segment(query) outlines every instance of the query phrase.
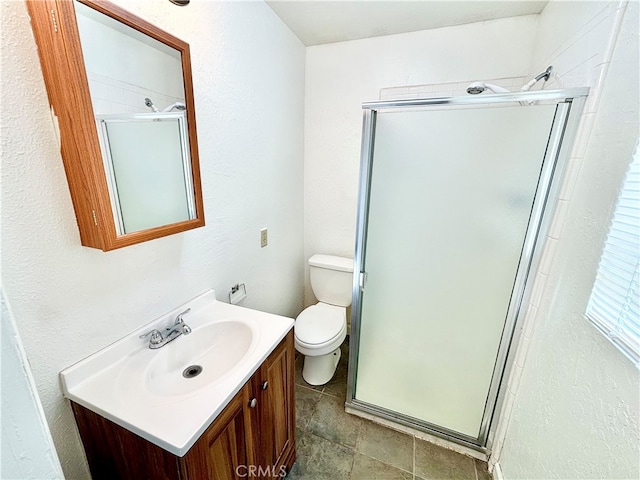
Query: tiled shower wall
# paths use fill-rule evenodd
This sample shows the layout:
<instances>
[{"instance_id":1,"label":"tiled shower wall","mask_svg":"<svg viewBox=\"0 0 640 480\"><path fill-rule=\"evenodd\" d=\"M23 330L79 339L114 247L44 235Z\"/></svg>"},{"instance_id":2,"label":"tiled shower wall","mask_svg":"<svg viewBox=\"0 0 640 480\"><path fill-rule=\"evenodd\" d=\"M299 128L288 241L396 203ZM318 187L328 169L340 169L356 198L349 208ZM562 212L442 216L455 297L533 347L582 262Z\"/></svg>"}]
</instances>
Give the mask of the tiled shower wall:
<instances>
[{"instance_id":1,"label":"tiled shower wall","mask_svg":"<svg viewBox=\"0 0 640 480\"><path fill-rule=\"evenodd\" d=\"M184 98L180 98L160 92L150 90L141 86L119 80L92 72L87 72L94 111L95 114L146 113L153 112L150 108L145 105L145 98L150 98L156 107L160 110L178 101L184 102Z\"/></svg>"},{"instance_id":2,"label":"tiled shower wall","mask_svg":"<svg viewBox=\"0 0 640 480\"><path fill-rule=\"evenodd\" d=\"M527 81L526 77L503 77L505 78L487 79L472 79L467 81L463 81L434 84L416 85L382 88L380 91L380 101L412 99L432 97L444 97L451 96L466 95L466 89L471 83L482 80L507 89L511 91L518 91Z\"/></svg>"}]
</instances>

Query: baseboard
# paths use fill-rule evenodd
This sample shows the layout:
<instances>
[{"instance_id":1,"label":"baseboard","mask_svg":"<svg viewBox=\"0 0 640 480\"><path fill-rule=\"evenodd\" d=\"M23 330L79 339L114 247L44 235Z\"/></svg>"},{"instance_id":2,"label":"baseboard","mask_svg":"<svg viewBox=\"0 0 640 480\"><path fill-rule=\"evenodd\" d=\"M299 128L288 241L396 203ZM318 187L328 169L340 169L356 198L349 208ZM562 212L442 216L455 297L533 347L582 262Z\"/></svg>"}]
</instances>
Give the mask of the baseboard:
<instances>
[{"instance_id":1,"label":"baseboard","mask_svg":"<svg viewBox=\"0 0 640 480\"><path fill-rule=\"evenodd\" d=\"M493 467L492 474L493 479L496 480L504 480L503 471L502 473L501 467L499 463L495 463Z\"/></svg>"}]
</instances>

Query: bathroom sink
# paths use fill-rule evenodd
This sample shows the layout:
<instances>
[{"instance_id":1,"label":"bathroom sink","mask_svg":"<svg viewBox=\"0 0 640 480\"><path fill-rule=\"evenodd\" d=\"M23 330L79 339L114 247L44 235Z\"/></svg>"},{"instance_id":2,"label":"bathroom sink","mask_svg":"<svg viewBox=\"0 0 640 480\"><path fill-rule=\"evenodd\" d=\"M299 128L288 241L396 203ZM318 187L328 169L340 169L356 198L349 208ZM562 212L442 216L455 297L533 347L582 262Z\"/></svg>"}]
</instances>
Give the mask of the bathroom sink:
<instances>
[{"instance_id":1,"label":"bathroom sink","mask_svg":"<svg viewBox=\"0 0 640 480\"><path fill-rule=\"evenodd\" d=\"M174 396L194 393L220 379L240 363L250 350L254 334L251 326L244 322L231 320L216 322L193 330L190 335L183 335L156 352L144 375L144 385L151 393L161 396Z\"/></svg>"},{"instance_id":2,"label":"bathroom sink","mask_svg":"<svg viewBox=\"0 0 640 480\"><path fill-rule=\"evenodd\" d=\"M143 348L133 352L125 358L118 370L115 389L121 401L127 401L132 392L146 398L148 402L171 403L197 394L204 389L213 387L239 366L256 345L258 326L249 319L239 320L224 318L198 325L194 324L190 335L182 335L159 349ZM190 323L189 318L185 316L185 323Z\"/></svg>"},{"instance_id":3,"label":"bathroom sink","mask_svg":"<svg viewBox=\"0 0 640 480\"><path fill-rule=\"evenodd\" d=\"M66 397L176 455L183 456L293 327L293 319L228 304L216 300L214 291L210 290L157 319L144 325L112 344L62 371L60 375L63 392ZM184 324L191 328L190 334L182 334L159 348L151 349L149 337L139 338L154 329L162 331L168 326L173 325L178 314L187 308L191 311L183 316Z\"/></svg>"}]
</instances>

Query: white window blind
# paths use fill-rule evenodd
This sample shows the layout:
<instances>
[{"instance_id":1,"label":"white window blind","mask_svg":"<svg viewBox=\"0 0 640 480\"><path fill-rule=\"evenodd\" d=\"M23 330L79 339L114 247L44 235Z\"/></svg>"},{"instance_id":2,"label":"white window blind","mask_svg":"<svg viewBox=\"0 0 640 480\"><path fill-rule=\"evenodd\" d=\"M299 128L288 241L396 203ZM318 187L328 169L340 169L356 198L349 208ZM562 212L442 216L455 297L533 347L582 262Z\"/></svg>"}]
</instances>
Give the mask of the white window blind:
<instances>
[{"instance_id":1,"label":"white window blind","mask_svg":"<svg viewBox=\"0 0 640 480\"><path fill-rule=\"evenodd\" d=\"M638 366L640 366L640 274L639 270L640 256L640 161L639 146L637 145L616 206L591 296L587 307L586 316L594 324L621 350Z\"/></svg>"}]
</instances>

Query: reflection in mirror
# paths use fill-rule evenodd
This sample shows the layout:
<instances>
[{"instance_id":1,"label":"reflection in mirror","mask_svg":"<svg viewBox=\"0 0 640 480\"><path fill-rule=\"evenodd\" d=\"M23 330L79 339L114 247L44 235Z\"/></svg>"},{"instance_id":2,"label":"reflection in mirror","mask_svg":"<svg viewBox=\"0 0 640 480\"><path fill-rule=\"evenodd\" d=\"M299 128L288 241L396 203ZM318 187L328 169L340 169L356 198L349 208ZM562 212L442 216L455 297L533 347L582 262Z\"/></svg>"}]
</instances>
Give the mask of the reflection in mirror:
<instances>
[{"instance_id":1,"label":"reflection in mirror","mask_svg":"<svg viewBox=\"0 0 640 480\"><path fill-rule=\"evenodd\" d=\"M196 218L187 124L181 52L81 3L75 2L76 17L94 114L98 123L98 130L117 233L121 235Z\"/></svg>"},{"instance_id":2,"label":"reflection in mirror","mask_svg":"<svg viewBox=\"0 0 640 480\"><path fill-rule=\"evenodd\" d=\"M97 115L101 127L100 134L112 205L116 218L116 225L119 234L129 233L195 218L195 207L192 196L187 193L192 191L188 144L184 113L179 113L147 114Z\"/></svg>"}]
</instances>

